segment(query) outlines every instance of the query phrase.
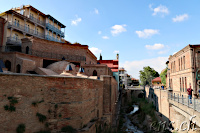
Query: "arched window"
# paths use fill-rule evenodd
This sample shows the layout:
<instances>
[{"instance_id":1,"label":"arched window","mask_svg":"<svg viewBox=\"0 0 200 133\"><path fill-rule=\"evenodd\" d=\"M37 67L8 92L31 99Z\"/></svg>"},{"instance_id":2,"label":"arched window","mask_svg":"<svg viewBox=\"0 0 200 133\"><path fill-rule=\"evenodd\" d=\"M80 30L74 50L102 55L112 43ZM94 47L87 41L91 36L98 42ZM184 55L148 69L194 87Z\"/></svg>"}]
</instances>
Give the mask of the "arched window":
<instances>
[{"instance_id":1,"label":"arched window","mask_svg":"<svg viewBox=\"0 0 200 133\"><path fill-rule=\"evenodd\" d=\"M26 54L29 54L29 47L27 45L26 50Z\"/></svg>"},{"instance_id":2,"label":"arched window","mask_svg":"<svg viewBox=\"0 0 200 133\"><path fill-rule=\"evenodd\" d=\"M95 69L93 72L93 76L97 76L97 71Z\"/></svg>"},{"instance_id":3,"label":"arched window","mask_svg":"<svg viewBox=\"0 0 200 133\"><path fill-rule=\"evenodd\" d=\"M5 67L9 70L7 71L11 71L11 62L7 60L5 62Z\"/></svg>"},{"instance_id":4,"label":"arched window","mask_svg":"<svg viewBox=\"0 0 200 133\"><path fill-rule=\"evenodd\" d=\"M16 72L19 73L21 72L21 66L18 64L16 67Z\"/></svg>"}]
</instances>

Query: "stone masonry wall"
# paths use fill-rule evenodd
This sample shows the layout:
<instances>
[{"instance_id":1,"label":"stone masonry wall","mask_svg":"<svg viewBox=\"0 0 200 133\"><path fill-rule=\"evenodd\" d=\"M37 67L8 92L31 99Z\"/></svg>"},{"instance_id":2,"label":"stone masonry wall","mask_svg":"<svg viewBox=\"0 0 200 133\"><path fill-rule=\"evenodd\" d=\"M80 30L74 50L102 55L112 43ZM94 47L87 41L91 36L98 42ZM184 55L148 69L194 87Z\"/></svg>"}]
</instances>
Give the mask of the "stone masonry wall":
<instances>
[{"instance_id":1,"label":"stone masonry wall","mask_svg":"<svg viewBox=\"0 0 200 133\"><path fill-rule=\"evenodd\" d=\"M46 39L41 39L33 37L31 38L22 39L22 52L25 53L27 45L29 47L30 51L32 51L38 54L38 56L42 56L42 54L45 54L47 58L60 58L61 61L62 57L57 57L59 54L75 56L72 58L75 58L76 55L79 56L84 56L86 59L86 61L81 61L81 64L97 64L97 60L96 56L93 55L89 50L87 45L75 44L60 43L52 41L44 40ZM75 61L75 59L74 60L73 59L71 60L68 61Z\"/></svg>"},{"instance_id":2,"label":"stone masonry wall","mask_svg":"<svg viewBox=\"0 0 200 133\"><path fill-rule=\"evenodd\" d=\"M104 90L103 88L103 111L104 117L108 118L107 119L108 124L114 123L115 121L116 104L114 103L116 103L118 94L117 89L117 81L111 76L101 76L101 79L103 79L103 84L104 82L103 86Z\"/></svg>"},{"instance_id":3,"label":"stone masonry wall","mask_svg":"<svg viewBox=\"0 0 200 133\"><path fill-rule=\"evenodd\" d=\"M63 126L70 125L75 128L79 129L88 124L89 121L97 117L101 118L103 114L103 83L101 80L97 80L81 78L64 77L44 76L23 75L19 74L0 74L0 112L0 132L4 132L15 133L16 129L19 124L24 123L26 127L26 133L37 132L41 130L49 129L53 129L60 130ZM11 112L4 109L4 105L9 105L8 97L17 97L18 103L14 105L16 107L16 111ZM47 117L47 120L41 123L36 116L37 113L41 113ZM49 127L47 129L44 125L48 123ZM34 107L33 103L38 103Z\"/></svg>"},{"instance_id":4,"label":"stone masonry wall","mask_svg":"<svg viewBox=\"0 0 200 133\"><path fill-rule=\"evenodd\" d=\"M27 71L33 71L38 67L42 67L43 65L43 59L38 57L28 55L21 53L15 52L12 52L8 53L3 53L2 60L3 58L4 64L6 60L7 62L7 60L11 62L11 70L12 72L16 72L16 66L19 64L21 67L21 73L27 73Z\"/></svg>"},{"instance_id":5,"label":"stone masonry wall","mask_svg":"<svg viewBox=\"0 0 200 133\"><path fill-rule=\"evenodd\" d=\"M161 117L161 118L163 121L167 121L168 122L169 117L170 119L170 105L168 99L168 91L166 90L157 89L149 90L149 87L145 87L146 95L146 97L150 103L153 102L156 107L157 111L162 114Z\"/></svg>"}]
</instances>

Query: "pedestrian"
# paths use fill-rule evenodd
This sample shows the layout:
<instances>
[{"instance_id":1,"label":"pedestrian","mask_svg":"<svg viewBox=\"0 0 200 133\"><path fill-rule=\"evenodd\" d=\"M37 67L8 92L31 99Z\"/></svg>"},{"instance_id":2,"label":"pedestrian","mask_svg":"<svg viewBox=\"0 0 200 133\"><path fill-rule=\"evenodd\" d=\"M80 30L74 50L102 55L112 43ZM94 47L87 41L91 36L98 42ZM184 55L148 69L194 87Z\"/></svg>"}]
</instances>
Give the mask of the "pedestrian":
<instances>
[{"instance_id":1,"label":"pedestrian","mask_svg":"<svg viewBox=\"0 0 200 133\"><path fill-rule=\"evenodd\" d=\"M200 88L198 92L199 92L199 98L200 96Z\"/></svg>"},{"instance_id":2,"label":"pedestrian","mask_svg":"<svg viewBox=\"0 0 200 133\"><path fill-rule=\"evenodd\" d=\"M191 83L188 85L190 86L187 90L188 94L188 99L190 99L190 104L192 104L192 93L193 89L191 88Z\"/></svg>"}]
</instances>

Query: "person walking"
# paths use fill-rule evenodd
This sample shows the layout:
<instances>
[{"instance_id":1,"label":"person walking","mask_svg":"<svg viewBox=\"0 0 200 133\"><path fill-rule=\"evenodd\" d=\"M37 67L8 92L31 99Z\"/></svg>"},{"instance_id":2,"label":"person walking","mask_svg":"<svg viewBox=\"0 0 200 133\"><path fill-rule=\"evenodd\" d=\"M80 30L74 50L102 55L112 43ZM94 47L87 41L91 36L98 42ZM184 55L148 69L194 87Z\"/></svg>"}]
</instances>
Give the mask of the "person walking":
<instances>
[{"instance_id":1,"label":"person walking","mask_svg":"<svg viewBox=\"0 0 200 133\"><path fill-rule=\"evenodd\" d=\"M191 83L188 85L190 86L187 90L188 94L188 98L190 99L190 104L192 104L192 93L193 89L191 88Z\"/></svg>"},{"instance_id":2,"label":"person walking","mask_svg":"<svg viewBox=\"0 0 200 133\"><path fill-rule=\"evenodd\" d=\"M199 92L199 99L200 97L200 88L198 92Z\"/></svg>"}]
</instances>

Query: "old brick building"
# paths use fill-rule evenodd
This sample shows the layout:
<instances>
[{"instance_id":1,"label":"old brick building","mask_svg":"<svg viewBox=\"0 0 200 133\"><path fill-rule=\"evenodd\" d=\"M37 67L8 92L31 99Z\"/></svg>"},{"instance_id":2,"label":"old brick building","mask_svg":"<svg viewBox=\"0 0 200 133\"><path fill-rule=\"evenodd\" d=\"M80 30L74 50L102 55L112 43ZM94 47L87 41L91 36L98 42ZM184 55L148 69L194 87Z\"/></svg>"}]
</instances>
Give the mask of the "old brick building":
<instances>
[{"instance_id":1,"label":"old brick building","mask_svg":"<svg viewBox=\"0 0 200 133\"><path fill-rule=\"evenodd\" d=\"M188 45L173 55L169 57L168 66L167 77L166 84L168 89L170 87L174 91L172 92L178 93L181 95L187 95L187 89L189 86L190 83L191 85L191 86L194 91L193 90L193 95L195 95L196 97L197 92L199 89L199 82L200 78L199 74L200 66L200 45Z\"/></svg>"},{"instance_id":2,"label":"old brick building","mask_svg":"<svg viewBox=\"0 0 200 133\"><path fill-rule=\"evenodd\" d=\"M89 50L87 45L75 44L65 43L61 43L47 40L41 39L35 37L31 37L29 38L23 38L22 41L21 47L21 52L15 51L10 51L0 52L0 58L5 62L6 66L8 69L8 71L20 73L29 73L35 71L38 67L45 68L49 65L53 63L58 61L65 60L74 64L79 67L86 64L97 64L96 56ZM16 69L19 68L21 69Z\"/></svg>"}]
</instances>

